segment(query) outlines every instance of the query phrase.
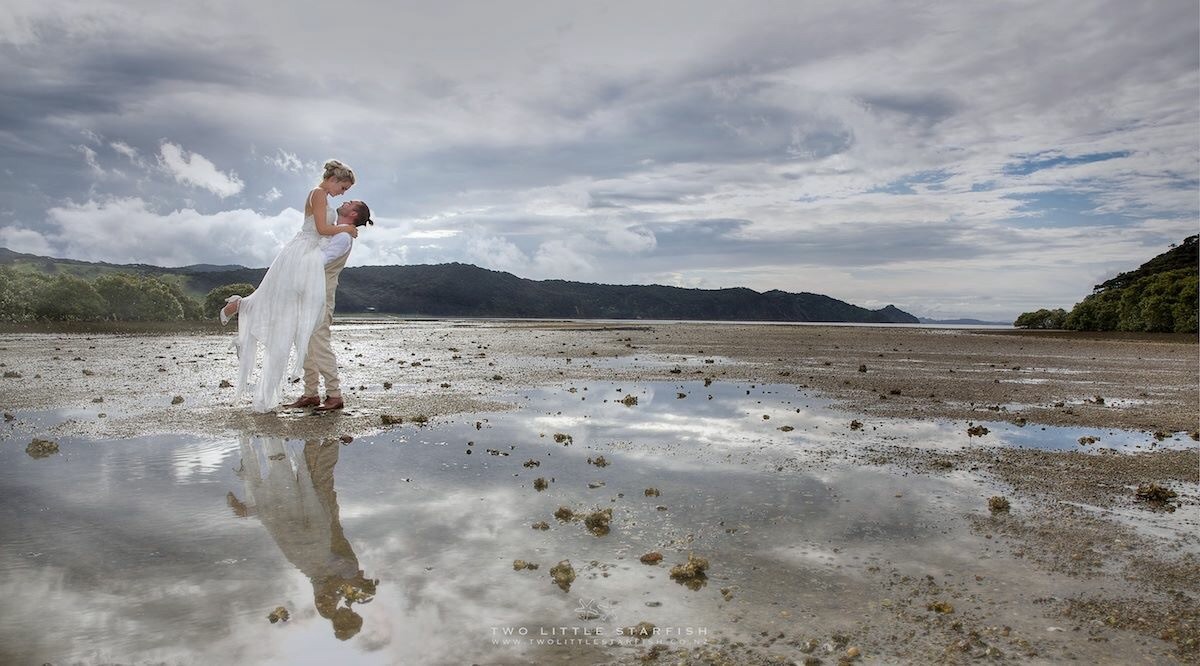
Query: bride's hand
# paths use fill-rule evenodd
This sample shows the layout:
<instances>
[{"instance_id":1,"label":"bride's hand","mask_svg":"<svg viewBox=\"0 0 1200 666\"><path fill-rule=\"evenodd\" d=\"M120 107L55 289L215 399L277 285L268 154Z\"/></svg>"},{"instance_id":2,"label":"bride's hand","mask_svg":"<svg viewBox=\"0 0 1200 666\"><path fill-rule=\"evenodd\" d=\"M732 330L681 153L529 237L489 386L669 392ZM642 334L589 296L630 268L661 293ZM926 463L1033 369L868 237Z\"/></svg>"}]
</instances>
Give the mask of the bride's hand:
<instances>
[{"instance_id":1,"label":"bride's hand","mask_svg":"<svg viewBox=\"0 0 1200 666\"><path fill-rule=\"evenodd\" d=\"M347 227L345 233L348 233L352 238L356 239L358 234L358 228L352 225L342 225Z\"/></svg>"}]
</instances>

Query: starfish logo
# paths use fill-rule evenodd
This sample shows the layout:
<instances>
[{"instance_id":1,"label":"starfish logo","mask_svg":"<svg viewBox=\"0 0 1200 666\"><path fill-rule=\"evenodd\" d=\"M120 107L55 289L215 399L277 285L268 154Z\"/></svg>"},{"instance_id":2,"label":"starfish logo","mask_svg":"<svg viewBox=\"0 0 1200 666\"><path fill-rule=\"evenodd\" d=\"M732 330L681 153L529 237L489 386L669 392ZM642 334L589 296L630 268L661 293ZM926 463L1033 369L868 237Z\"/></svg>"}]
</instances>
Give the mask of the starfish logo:
<instances>
[{"instance_id":1,"label":"starfish logo","mask_svg":"<svg viewBox=\"0 0 1200 666\"><path fill-rule=\"evenodd\" d=\"M579 607L575 609L576 616L582 620L598 620L606 621L610 619L609 609L605 605L594 599L579 599Z\"/></svg>"}]
</instances>

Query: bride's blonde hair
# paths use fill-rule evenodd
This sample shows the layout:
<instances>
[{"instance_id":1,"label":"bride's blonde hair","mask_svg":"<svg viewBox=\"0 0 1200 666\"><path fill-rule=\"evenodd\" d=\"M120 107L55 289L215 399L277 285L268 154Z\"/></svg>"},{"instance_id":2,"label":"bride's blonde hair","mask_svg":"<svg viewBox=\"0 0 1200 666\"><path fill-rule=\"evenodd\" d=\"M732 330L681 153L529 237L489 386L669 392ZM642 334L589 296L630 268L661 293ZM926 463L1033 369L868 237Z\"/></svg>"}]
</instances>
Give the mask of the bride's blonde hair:
<instances>
[{"instance_id":1,"label":"bride's blonde hair","mask_svg":"<svg viewBox=\"0 0 1200 666\"><path fill-rule=\"evenodd\" d=\"M338 181L348 181L351 183L355 183L355 176L353 170L338 160L330 159L324 165L323 181L332 178Z\"/></svg>"}]
</instances>

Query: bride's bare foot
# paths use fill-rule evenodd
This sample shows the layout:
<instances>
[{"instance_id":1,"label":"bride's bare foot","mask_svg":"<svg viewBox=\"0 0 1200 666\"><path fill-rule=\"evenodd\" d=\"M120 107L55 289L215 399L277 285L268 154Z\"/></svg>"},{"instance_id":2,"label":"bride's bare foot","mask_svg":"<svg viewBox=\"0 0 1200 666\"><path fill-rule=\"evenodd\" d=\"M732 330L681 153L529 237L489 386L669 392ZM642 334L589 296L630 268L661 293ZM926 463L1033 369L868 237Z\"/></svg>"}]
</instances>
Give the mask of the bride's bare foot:
<instances>
[{"instance_id":1,"label":"bride's bare foot","mask_svg":"<svg viewBox=\"0 0 1200 666\"><path fill-rule=\"evenodd\" d=\"M241 298L240 296L235 295L227 299L227 303L220 311L220 318L222 325L226 325L230 320L238 311Z\"/></svg>"}]
</instances>

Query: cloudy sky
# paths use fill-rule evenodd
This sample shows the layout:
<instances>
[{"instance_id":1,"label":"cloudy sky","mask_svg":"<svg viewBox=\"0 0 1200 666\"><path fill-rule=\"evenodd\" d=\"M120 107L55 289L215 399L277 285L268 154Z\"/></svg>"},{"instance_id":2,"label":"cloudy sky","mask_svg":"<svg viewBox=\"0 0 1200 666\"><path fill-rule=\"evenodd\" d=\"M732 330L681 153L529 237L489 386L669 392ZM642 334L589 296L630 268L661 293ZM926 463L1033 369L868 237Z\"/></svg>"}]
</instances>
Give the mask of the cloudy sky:
<instances>
[{"instance_id":1,"label":"cloudy sky","mask_svg":"<svg viewBox=\"0 0 1200 666\"><path fill-rule=\"evenodd\" d=\"M23 252L93 261L264 266L301 224L303 202L325 159L335 156L355 168L360 180L350 194L371 204L378 224L363 233L349 265L464 262L532 278L822 293L870 308L892 303L919 316L1006 319L1036 307L1070 307L1101 281L1139 264L1200 228L1200 8L1194 0L925 2L713 2L708 0L615 2L242 2L166 3L137 0L7 0L0 25L0 246Z\"/></svg>"}]
</instances>

